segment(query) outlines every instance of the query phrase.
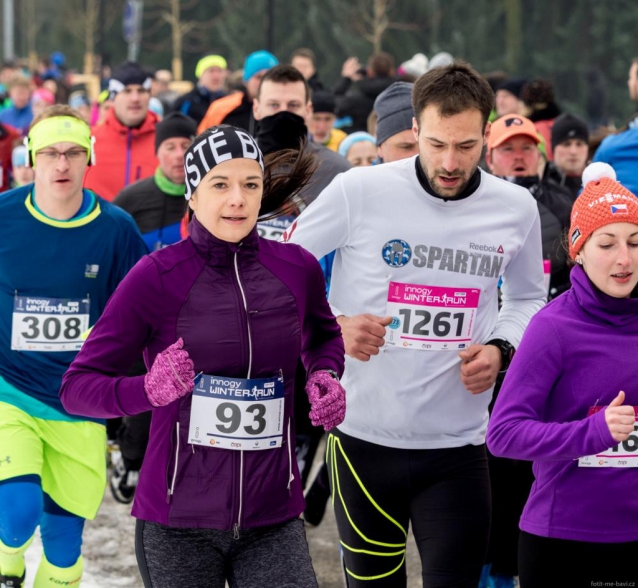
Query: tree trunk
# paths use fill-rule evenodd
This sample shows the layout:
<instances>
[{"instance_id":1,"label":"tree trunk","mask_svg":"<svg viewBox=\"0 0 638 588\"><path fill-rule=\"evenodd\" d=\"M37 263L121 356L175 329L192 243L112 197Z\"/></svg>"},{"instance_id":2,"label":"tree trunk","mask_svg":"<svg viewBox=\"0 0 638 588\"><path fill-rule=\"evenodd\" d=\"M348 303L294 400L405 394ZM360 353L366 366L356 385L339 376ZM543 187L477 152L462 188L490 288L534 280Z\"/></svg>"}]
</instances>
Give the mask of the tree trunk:
<instances>
[{"instance_id":1,"label":"tree trunk","mask_svg":"<svg viewBox=\"0 0 638 588\"><path fill-rule=\"evenodd\" d=\"M516 74L519 70L522 51L523 34L522 27L522 13L521 0L505 0L506 31L505 48L507 69L511 75Z\"/></svg>"},{"instance_id":2,"label":"tree trunk","mask_svg":"<svg viewBox=\"0 0 638 588\"><path fill-rule=\"evenodd\" d=\"M26 8L27 12L25 25L27 30L27 42L28 66L32 72L37 69L38 56L36 46L36 41L38 29L38 26L36 18L36 11L35 0L26 0Z\"/></svg>"},{"instance_id":3,"label":"tree trunk","mask_svg":"<svg viewBox=\"0 0 638 588\"><path fill-rule=\"evenodd\" d=\"M182 63L182 33L183 35L180 13L180 0L171 0L171 16L172 38L173 53L172 66L173 79L180 82L183 78Z\"/></svg>"},{"instance_id":4,"label":"tree trunk","mask_svg":"<svg viewBox=\"0 0 638 588\"><path fill-rule=\"evenodd\" d=\"M373 15L373 29L372 33L373 37L373 53L381 53L383 37L388 26L389 22L387 13L388 9L388 0L374 0Z\"/></svg>"},{"instance_id":5,"label":"tree trunk","mask_svg":"<svg viewBox=\"0 0 638 588\"><path fill-rule=\"evenodd\" d=\"M86 14L85 43L84 66L84 74L94 74L95 37L95 33L99 11L98 0L86 0Z\"/></svg>"}]
</instances>

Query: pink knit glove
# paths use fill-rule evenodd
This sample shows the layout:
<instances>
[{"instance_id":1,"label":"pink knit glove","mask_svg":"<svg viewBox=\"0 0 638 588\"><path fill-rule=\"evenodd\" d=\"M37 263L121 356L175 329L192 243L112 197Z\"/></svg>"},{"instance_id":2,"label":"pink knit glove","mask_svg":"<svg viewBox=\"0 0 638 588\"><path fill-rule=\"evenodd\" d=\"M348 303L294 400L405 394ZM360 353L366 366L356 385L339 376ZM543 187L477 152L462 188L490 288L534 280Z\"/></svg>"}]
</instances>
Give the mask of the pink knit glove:
<instances>
[{"instance_id":1,"label":"pink knit glove","mask_svg":"<svg viewBox=\"0 0 638 588\"><path fill-rule=\"evenodd\" d=\"M192 392L195 378L194 365L187 352L183 348L183 338L179 340L157 355L150 371L145 375L144 386L148 398L151 404L156 407L164 406Z\"/></svg>"},{"instance_id":2,"label":"pink knit glove","mask_svg":"<svg viewBox=\"0 0 638 588\"><path fill-rule=\"evenodd\" d=\"M329 431L343 422L346 410L345 390L337 379L333 378L331 374L326 371L316 371L310 375L307 381L305 389L311 404L311 411L309 414L311 421L314 426L323 426L325 431Z\"/></svg>"}]
</instances>

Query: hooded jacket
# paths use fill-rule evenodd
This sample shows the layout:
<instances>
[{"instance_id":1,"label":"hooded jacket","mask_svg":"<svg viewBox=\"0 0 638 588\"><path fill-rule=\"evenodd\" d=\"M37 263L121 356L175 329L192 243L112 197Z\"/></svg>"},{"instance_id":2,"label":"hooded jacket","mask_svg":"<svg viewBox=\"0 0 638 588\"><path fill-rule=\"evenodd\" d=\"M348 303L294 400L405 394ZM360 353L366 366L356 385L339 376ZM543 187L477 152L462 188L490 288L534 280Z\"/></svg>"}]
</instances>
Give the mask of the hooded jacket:
<instances>
[{"instance_id":1,"label":"hooded jacket","mask_svg":"<svg viewBox=\"0 0 638 588\"><path fill-rule=\"evenodd\" d=\"M107 114L104 123L93 128L94 144L96 164L90 167L85 180L85 187L91 189L107 201L112 201L121 190L128 185L153 175L158 165L155 149L155 128L159 117L150 110L145 119L139 127L132 128L125 125L117 119L113 107Z\"/></svg>"},{"instance_id":2,"label":"hooded jacket","mask_svg":"<svg viewBox=\"0 0 638 588\"><path fill-rule=\"evenodd\" d=\"M321 368L343 372L344 350L340 329L326 302L322 271L314 258L302 248L261 239L254 229L239 245L217 240L194 217L189 238L145 257L122 282L64 379L60 395L65 408L73 413L106 417L136 414L153 409L149 444L136 493L133 516L173 527L215 528L225 530L274 525L298 516L305 507L294 451L293 391L295 370L300 356L309 374ZM198 373L236 378L265 378L283 374L285 391L283 446L259 451L235 450L187 444L192 395L155 409L149 402L144 389L144 376L125 377L132 360L144 350L146 365L151 367L156 355L181 337Z\"/></svg>"},{"instance_id":3,"label":"hooded jacket","mask_svg":"<svg viewBox=\"0 0 638 588\"><path fill-rule=\"evenodd\" d=\"M601 543L638 541L638 497L635 492L635 469L631 467L579 467L579 458L598 454L617 445L606 423L603 409L588 417L590 407L607 407L621 389L626 392L625 405L638 406L638 363L634 360L638 337L638 298L612 298L596 288L580 266L574 266L571 275L572 288L548 304L532 318L508 370L488 426L487 443L492 454L503 457L533 461L535 481L520 520L522 531L544 537ZM635 461L636 433L619 447L627 455L628 462Z\"/></svg>"}]
</instances>

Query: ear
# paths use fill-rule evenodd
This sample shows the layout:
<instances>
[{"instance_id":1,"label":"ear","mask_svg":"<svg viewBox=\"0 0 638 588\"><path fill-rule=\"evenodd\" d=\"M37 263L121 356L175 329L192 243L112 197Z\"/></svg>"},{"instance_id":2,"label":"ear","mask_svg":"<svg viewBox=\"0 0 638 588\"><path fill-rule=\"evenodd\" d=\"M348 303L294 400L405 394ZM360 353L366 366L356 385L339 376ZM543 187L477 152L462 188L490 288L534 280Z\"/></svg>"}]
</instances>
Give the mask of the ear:
<instances>
[{"instance_id":1,"label":"ear","mask_svg":"<svg viewBox=\"0 0 638 588\"><path fill-rule=\"evenodd\" d=\"M197 198L195 193L193 193L188 201L188 207L194 212L196 211L197 207Z\"/></svg>"},{"instance_id":2,"label":"ear","mask_svg":"<svg viewBox=\"0 0 638 588\"><path fill-rule=\"evenodd\" d=\"M412 128L413 133L418 144L419 135L419 131L418 124L416 117L413 117L412 122L413 125Z\"/></svg>"},{"instance_id":3,"label":"ear","mask_svg":"<svg viewBox=\"0 0 638 588\"><path fill-rule=\"evenodd\" d=\"M491 172L492 172L491 152L492 151L488 149L487 151L486 149L485 160L487 165Z\"/></svg>"},{"instance_id":4,"label":"ear","mask_svg":"<svg viewBox=\"0 0 638 588\"><path fill-rule=\"evenodd\" d=\"M256 121L261 120L261 116L259 114L259 102L258 98L254 98L253 101L253 116Z\"/></svg>"},{"instance_id":5,"label":"ear","mask_svg":"<svg viewBox=\"0 0 638 588\"><path fill-rule=\"evenodd\" d=\"M484 143L482 144L487 145L488 140L490 136L492 123L489 121L487 121L484 134L484 139L483 137Z\"/></svg>"}]
</instances>

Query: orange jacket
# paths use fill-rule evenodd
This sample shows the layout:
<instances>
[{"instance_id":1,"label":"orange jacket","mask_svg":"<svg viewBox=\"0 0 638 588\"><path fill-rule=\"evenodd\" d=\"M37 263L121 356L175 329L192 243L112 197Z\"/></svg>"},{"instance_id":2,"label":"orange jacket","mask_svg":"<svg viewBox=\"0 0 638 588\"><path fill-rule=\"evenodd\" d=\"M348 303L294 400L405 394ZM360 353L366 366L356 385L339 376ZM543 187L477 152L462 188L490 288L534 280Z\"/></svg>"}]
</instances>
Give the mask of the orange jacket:
<instances>
[{"instance_id":1,"label":"orange jacket","mask_svg":"<svg viewBox=\"0 0 638 588\"><path fill-rule=\"evenodd\" d=\"M141 126L133 129L124 125L115 117L114 108L107 113L104 123L94 127L96 165L90 167L85 180L85 187L92 190L108 201L112 201L125 186L153 175L158 165L158 161L155 152L155 127L159 119L154 112L149 111Z\"/></svg>"},{"instance_id":2,"label":"orange jacket","mask_svg":"<svg viewBox=\"0 0 638 588\"><path fill-rule=\"evenodd\" d=\"M205 130L213 126L221 124L228 114L240 106L242 102L244 94L240 91L218 99L212 102L197 129L199 135Z\"/></svg>"}]
</instances>

